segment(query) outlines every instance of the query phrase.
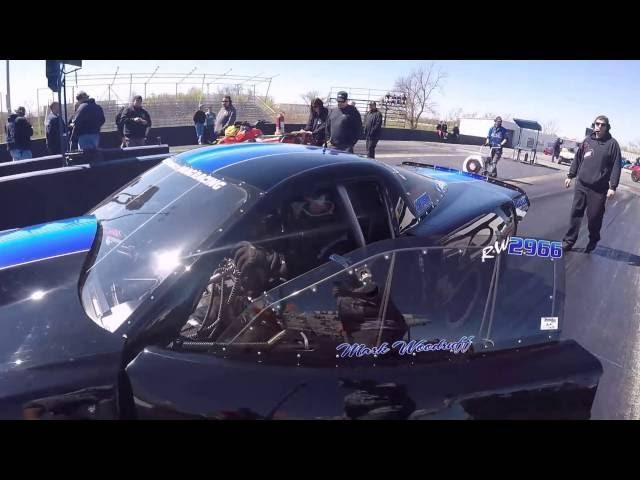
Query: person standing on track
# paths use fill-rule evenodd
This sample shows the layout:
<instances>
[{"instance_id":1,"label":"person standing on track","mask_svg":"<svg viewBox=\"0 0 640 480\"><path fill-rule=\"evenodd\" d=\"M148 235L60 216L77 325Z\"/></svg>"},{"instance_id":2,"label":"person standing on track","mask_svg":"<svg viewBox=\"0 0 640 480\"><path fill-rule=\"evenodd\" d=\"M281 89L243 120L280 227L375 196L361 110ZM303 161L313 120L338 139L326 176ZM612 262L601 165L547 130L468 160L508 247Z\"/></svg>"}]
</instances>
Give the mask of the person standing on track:
<instances>
[{"instance_id":1,"label":"person standing on track","mask_svg":"<svg viewBox=\"0 0 640 480\"><path fill-rule=\"evenodd\" d=\"M589 253L595 249L600 239L600 232L605 211L606 200L613 197L618 186L621 172L621 151L618 143L610 134L611 126L608 117L601 115L595 119L593 133L583 141L571 165L570 170L565 181L565 187L569 188L573 178L577 178L570 218L570 227L563 240L563 249L567 251L571 250L577 240L583 216L586 209L588 221L589 241L584 252Z\"/></svg>"}]
</instances>

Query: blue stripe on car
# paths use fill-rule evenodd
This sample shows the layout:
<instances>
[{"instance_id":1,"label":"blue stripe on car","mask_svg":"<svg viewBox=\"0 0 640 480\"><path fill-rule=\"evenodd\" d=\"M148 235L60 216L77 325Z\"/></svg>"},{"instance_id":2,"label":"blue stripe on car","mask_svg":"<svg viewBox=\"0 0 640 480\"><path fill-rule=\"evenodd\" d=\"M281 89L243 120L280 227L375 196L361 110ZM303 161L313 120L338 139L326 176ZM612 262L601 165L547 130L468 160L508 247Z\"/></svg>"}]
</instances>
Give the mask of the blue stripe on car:
<instances>
[{"instance_id":1,"label":"blue stripe on car","mask_svg":"<svg viewBox=\"0 0 640 480\"><path fill-rule=\"evenodd\" d=\"M486 178L475 174L465 172L451 171L446 171L429 168L416 168L416 173L427 176L450 183L467 182L481 180L486 181Z\"/></svg>"},{"instance_id":2,"label":"blue stripe on car","mask_svg":"<svg viewBox=\"0 0 640 480\"><path fill-rule=\"evenodd\" d=\"M296 151L308 153L311 149L307 147L299 145L267 144L257 143L241 143L237 144L224 145L201 148L185 152L177 155L174 159L178 164L186 165L206 173L212 173L220 169L234 164L239 162L264 156L295 153ZM321 154L322 150L317 148L318 153Z\"/></svg>"},{"instance_id":3,"label":"blue stripe on car","mask_svg":"<svg viewBox=\"0 0 640 480\"><path fill-rule=\"evenodd\" d=\"M83 216L29 227L0 234L0 270L26 263L78 252L89 250L95 237L97 229L97 219L92 216Z\"/></svg>"}]
</instances>

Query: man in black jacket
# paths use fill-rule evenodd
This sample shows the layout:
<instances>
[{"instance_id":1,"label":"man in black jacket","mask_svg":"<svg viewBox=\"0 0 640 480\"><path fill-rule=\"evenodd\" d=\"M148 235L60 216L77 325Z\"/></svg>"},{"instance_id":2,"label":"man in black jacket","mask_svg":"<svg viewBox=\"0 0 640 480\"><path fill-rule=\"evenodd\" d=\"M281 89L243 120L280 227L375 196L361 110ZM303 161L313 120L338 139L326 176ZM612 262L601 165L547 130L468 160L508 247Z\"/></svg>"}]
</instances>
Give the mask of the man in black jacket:
<instances>
[{"instance_id":1,"label":"man in black jacket","mask_svg":"<svg viewBox=\"0 0 640 480\"><path fill-rule=\"evenodd\" d=\"M575 157L565 181L565 187L569 188L573 178L577 177L570 221L570 227L563 240L563 247L566 251L571 250L577 239L582 220L586 209L587 213L589 233L589 242L584 252L589 253L595 249L600 237L600 231L605 210L606 199L613 197L619 182L621 170L621 152L618 143L609 133L611 126L607 117L602 115L597 117L594 123L594 132L584 140Z\"/></svg>"},{"instance_id":2,"label":"man in black jacket","mask_svg":"<svg viewBox=\"0 0 640 480\"><path fill-rule=\"evenodd\" d=\"M362 118L357 108L347 103L348 97L347 92L342 91L337 94L338 108L331 111L327 120L326 134L332 147L336 149L353 153L353 149L359 138L362 131Z\"/></svg>"},{"instance_id":3,"label":"man in black jacket","mask_svg":"<svg viewBox=\"0 0 640 480\"><path fill-rule=\"evenodd\" d=\"M47 117L45 122L46 136L46 143L49 154L53 155L62 154L61 141L61 136L63 128L63 121L60 115L60 104L55 101L50 104L50 112Z\"/></svg>"},{"instance_id":4,"label":"man in black jacket","mask_svg":"<svg viewBox=\"0 0 640 480\"><path fill-rule=\"evenodd\" d=\"M323 106L323 101L319 98L315 98L311 104L310 109L310 114L304 130L311 133L313 141L313 145L318 146L322 146L326 139L326 126L327 118L329 113L327 108Z\"/></svg>"},{"instance_id":5,"label":"man in black jacket","mask_svg":"<svg viewBox=\"0 0 640 480\"><path fill-rule=\"evenodd\" d=\"M24 107L18 107L13 115L9 117L5 129L7 137L7 146L13 161L28 159L32 159L32 155L30 143L33 132L32 126L25 117L26 111Z\"/></svg>"},{"instance_id":6,"label":"man in black jacket","mask_svg":"<svg viewBox=\"0 0 640 480\"><path fill-rule=\"evenodd\" d=\"M99 105L97 105L94 99L89 97L86 92L80 91L76 96L76 100L80 103L74 117L72 138L77 139L78 147L81 150L94 150L98 148L99 142L99 136L101 127L105 122L105 118L103 110Z\"/></svg>"},{"instance_id":7,"label":"man in black jacket","mask_svg":"<svg viewBox=\"0 0 640 480\"><path fill-rule=\"evenodd\" d=\"M123 131L125 138L126 147L144 146L149 131L152 125L152 122L149 114L142 106L142 96L138 95L133 98L131 106L126 109L122 115Z\"/></svg>"},{"instance_id":8,"label":"man in black jacket","mask_svg":"<svg viewBox=\"0 0 640 480\"><path fill-rule=\"evenodd\" d=\"M124 105L119 111L115 118L115 126L116 124L117 131L121 139L121 143L120 148L125 148L126 146L126 142L124 134L124 125L122 120L122 116L128 107Z\"/></svg>"},{"instance_id":9,"label":"man in black jacket","mask_svg":"<svg viewBox=\"0 0 640 480\"><path fill-rule=\"evenodd\" d=\"M376 102L369 102L369 111L365 116L364 125L364 131L366 142L367 156L372 159L375 158L375 149L381 135L383 119L381 113L377 108Z\"/></svg>"},{"instance_id":10,"label":"man in black jacket","mask_svg":"<svg viewBox=\"0 0 640 480\"><path fill-rule=\"evenodd\" d=\"M554 143L553 148L552 158L552 162L553 164L555 159L559 160L560 150L561 152L561 146L563 142L561 138L558 137Z\"/></svg>"}]
</instances>

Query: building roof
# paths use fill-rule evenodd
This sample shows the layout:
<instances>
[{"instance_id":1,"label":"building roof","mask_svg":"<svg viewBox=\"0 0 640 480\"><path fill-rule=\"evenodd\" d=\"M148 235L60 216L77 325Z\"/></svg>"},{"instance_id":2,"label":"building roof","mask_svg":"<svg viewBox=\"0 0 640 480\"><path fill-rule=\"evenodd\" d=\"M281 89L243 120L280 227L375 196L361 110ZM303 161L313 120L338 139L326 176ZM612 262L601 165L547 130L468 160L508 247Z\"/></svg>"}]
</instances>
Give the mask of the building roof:
<instances>
[{"instance_id":1,"label":"building roof","mask_svg":"<svg viewBox=\"0 0 640 480\"><path fill-rule=\"evenodd\" d=\"M542 129L541 125L536 121L529 120L519 119L514 118L513 121L517 126L523 129L535 130L536 131L541 131Z\"/></svg>"}]
</instances>

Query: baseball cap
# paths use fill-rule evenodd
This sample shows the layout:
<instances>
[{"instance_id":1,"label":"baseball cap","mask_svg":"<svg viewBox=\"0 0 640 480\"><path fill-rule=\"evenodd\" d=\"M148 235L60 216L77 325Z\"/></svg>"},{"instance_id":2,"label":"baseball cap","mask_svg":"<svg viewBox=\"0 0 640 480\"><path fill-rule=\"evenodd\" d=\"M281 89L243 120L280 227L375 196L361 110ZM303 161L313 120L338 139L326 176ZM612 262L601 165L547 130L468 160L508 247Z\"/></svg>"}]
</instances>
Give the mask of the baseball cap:
<instances>
[{"instance_id":1,"label":"baseball cap","mask_svg":"<svg viewBox=\"0 0 640 480\"><path fill-rule=\"evenodd\" d=\"M85 98L89 98L88 94L84 91L79 91L76 96L76 100L84 99Z\"/></svg>"},{"instance_id":2,"label":"baseball cap","mask_svg":"<svg viewBox=\"0 0 640 480\"><path fill-rule=\"evenodd\" d=\"M346 101L348 100L348 96L347 92L343 91L341 91L337 93L337 97L336 97L338 101Z\"/></svg>"},{"instance_id":3,"label":"baseball cap","mask_svg":"<svg viewBox=\"0 0 640 480\"><path fill-rule=\"evenodd\" d=\"M16 114L25 114L26 112L26 111L25 107L21 106L19 106L15 111Z\"/></svg>"}]
</instances>

